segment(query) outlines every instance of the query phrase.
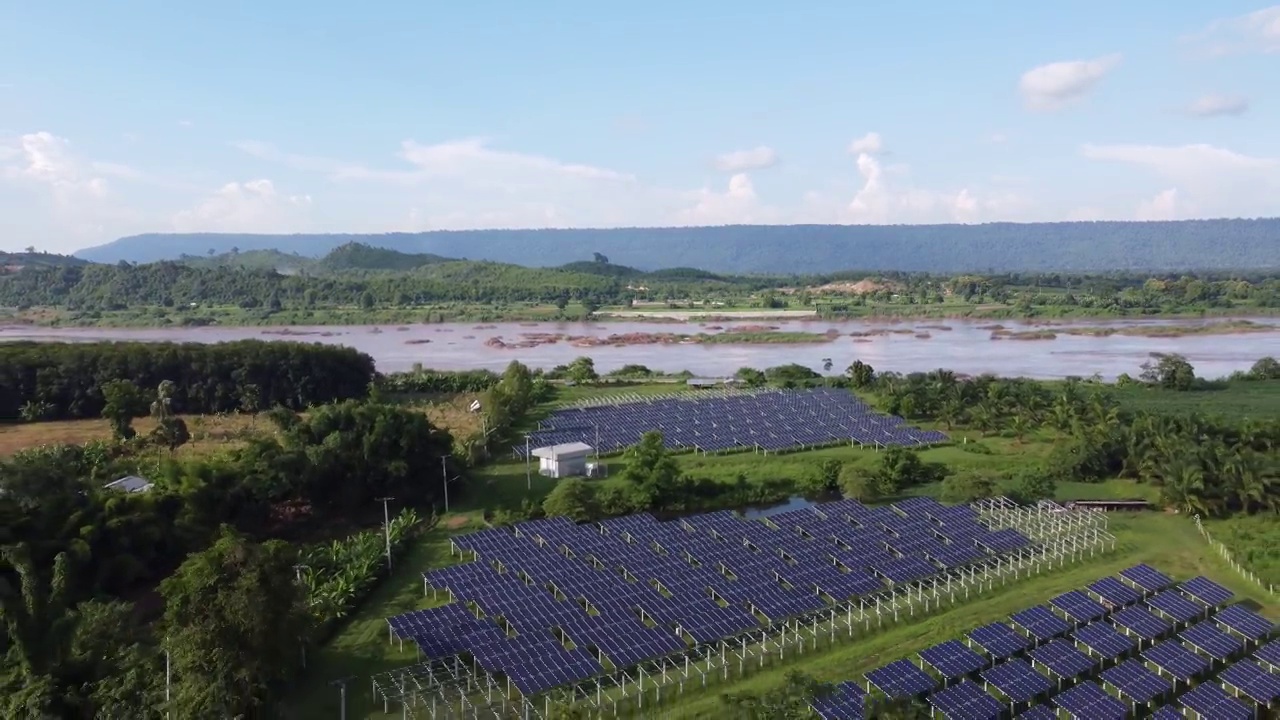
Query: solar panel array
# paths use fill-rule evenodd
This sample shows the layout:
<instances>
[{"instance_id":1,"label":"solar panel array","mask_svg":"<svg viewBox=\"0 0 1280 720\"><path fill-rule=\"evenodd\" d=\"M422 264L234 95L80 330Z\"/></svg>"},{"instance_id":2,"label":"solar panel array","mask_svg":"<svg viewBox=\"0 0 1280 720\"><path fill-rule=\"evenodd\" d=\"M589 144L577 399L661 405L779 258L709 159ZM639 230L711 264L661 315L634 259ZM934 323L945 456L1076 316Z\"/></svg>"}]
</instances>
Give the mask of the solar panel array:
<instances>
[{"instance_id":1,"label":"solar panel array","mask_svg":"<svg viewBox=\"0 0 1280 720\"><path fill-rule=\"evenodd\" d=\"M893 698L911 695L926 698L937 714L950 718L993 718L1005 716L1008 703L1023 711L1019 718L1057 718L1054 706L1072 717L1087 720L1130 717L1131 705L1152 708L1150 718L1182 718L1184 707L1214 720L1252 717L1255 709L1280 701L1280 639L1261 645L1275 628L1270 621L1240 605L1221 606L1232 599L1230 591L1201 577L1178 585L1155 569L1142 565L1051 600L1011 615L1008 622L996 622L970 631L967 644L952 639L919 652L920 666L903 659L866 674L870 684ZM821 715L825 718L862 718L863 708L856 713ZM1092 594L1106 606L1098 616ZM1174 620L1166 608L1178 611L1186 619ZM1256 646L1251 657L1242 657L1249 644ZM1183 601L1193 608L1186 614Z\"/></svg>"},{"instance_id":2,"label":"solar panel array","mask_svg":"<svg viewBox=\"0 0 1280 720\"><path fill-rule=\"evenodd\" d=\"M604 659L617 670L686 651L690 645L731 638L783 620L808 616L839 603L954 570L1030 544L1027 538L1009 530L992 531L979 522L975 511L965 506L945 506L928 498L914 498L892 506L869 508L853 500L840 500L775 515L765 523L723 510L664 522L644 513L579 525L565 518L549 518L457 536L453 545L476 555L480 560L423 573L426 585L449 592L455 602L387 619L395 636L416 642L422 654L433 660L469 653L486 672L506 674L526 697L605 673Z\"/></svg>"},{"instance_id":3,"label":"solar panel array","mask_svg":"<svg viewBox=\"0 0 1280 720\"><path fill-rule=\"evenodd\" d=\"M529 443L512 448L522 458L527 448L582 442L602 453L612 453L637 444L645 432L660 430L668 448L694 448L711 451L758 447L768 451L851 442L863 444L914 446L945 442L948 436L938 431L910 428L902 418L877 412L845 389L824 388L808 390L778 390L691 399L673 398L561 410L540 422L539 429L528 436Z\"/></svg>"}]
</instances>

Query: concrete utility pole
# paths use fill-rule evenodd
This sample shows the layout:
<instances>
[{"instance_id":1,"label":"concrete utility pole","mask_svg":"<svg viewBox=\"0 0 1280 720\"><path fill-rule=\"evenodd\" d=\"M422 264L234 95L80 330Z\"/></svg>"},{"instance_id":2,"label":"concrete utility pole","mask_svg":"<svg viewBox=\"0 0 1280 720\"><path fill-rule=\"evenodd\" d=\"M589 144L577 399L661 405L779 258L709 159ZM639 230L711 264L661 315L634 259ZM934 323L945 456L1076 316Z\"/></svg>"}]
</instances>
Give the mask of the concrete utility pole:
<instances>
[{"instance_id":1,"label":"concrete utility pole","mask_svg":"<svg viewBox=\"0 0 1280 720\"><path fill-rule=\"evenodd\" d=\"M331 681L329 685L338 687L340 692L340 716L341 720L346 720L346 691L347 685L351 680L355 679L353 675L346 677Z\"/></svg>"},{"instance_id":2,"label":"concrete utility pole","mask_svg":"<svg viewBox=\"0 0 1280 720\"><path fill-rule=\"evenodd\" d=\"M393 496L375 499L378 502L382 502L384 506L384 526L385 550L389 573L392 568L392 556L389 529L389 501L394 500Z\"/></svg>"},{"instance_id":3,"label":"concrete utility pole","mask_svg":"<svg viewBox=\"0 0 1280 720\"><path fill-rule=\"evenodd\" d=\"M527 490L531 491L531 463L530 440L528 436L526 436L526 470Z\"/></svg>"},{"instance_id":4,"label":"concrete utility pole","mask_svg":"<svg viewBox=\"0 0 1280 720\"><path fill-rule=\"evenodd\" d=\"M448 481L447 458L452 457L449 455L441 455L442 475L442 480L444 503L444 509L446 513L449 513Z\"/></svg>"}]
</instances>

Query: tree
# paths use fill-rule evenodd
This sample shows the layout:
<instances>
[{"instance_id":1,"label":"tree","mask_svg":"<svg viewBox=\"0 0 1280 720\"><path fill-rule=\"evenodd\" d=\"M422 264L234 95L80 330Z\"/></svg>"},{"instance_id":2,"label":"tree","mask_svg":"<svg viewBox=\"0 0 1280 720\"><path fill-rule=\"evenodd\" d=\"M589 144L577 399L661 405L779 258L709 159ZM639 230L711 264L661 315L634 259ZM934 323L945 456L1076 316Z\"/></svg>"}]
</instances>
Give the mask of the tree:
<instances>
[{"instance_id":1,"label":"tree","mask_svg":"<svg viewBox=\"0 0 1280 720\"><path fill-rule=\"evenodd\" d=\"M748 693L722 694L721 704L727 707L725 716L747 720L802 720L817 717L810 707L818 697L834 693L834 686L829 683L823 683L800 671L792 671L787 674L785 684L777 689L762 694Z\"/></svg>"},{"instance_id":2,"label":"tree","mask_svg":"<svg viewBox=\"0 0 1280 720\"><path fill-rule=\"evenodd\" d=\"M24 403L20 410L20 417L27 422L36 422L45 419L53 412L54 408L50 403L36 400L31 400Z\"/></svg>"},{"instance_id":3,"label":"tree","mask_svg":"<svg viewBox=\"0 0 1280 720\"><path fill-rule=\"evenodd\" d=\"M260 716L279 690L301 667L301 641L309 633L309 616L304 589L295 579L296 549L278 540L258 544L226 528L211 548L192 556L159 586L166 605L162 633L173 671L172 708L175 717Z\"/></svg>"},{"instance_id":4,"label":"tree","mask_svg":"<svg viewBox=\"0 0 1280 720\"><path fill-rule=\"evenodd\" d=\"M767 384L767 379L764 372L754 368L746 367L742 367L736 371L735 377L741 385L748 387L759 387Z\"/></svg>"},{"instance_id":5,"label":"tree","mask_svg":"<svg viewBox=\"0 0 1280 720\"><path fill-rule=\"evenodd\" d=\"M567 367L566 375L569 380L581 384L592 383L599 380L599 376L595 368L593 359L586 356L576 358Z\"/></svg>"},{"instance_id":6,"label":"tree","mask_svg":"<svg viewBox=\"0 0 1280 720\"><path fill-rule=\"evenodd\" d=\"M579 522L586 522L597 515L594 488L581 478L567 478L559 481L542 503L542 509L547 516L563 516Z\"/></svg>"},{"instance_id":7,"label":"tree","mask_svg":"<svg viewBox=\"0 0 1280 720\"><path fill-rule=\"evenodd\" d=\"M598 252L593 252L593 262L600 264L609 264L609 261L608 257Z\"/></svg>"},{"instance_id":8,"label":"tree","mask_svg":"<svg viewBox=\"0 0 1280 720\"><path fill-rule=\"evenodd\" d=\"M372 292L367 290L362 292L359 298L359 303L361 308L367 310L373 310L376 304L376 299Z\"/></svg>"},{"instance_id":9,"label":"tree","mask_svg":"<svg viewBox=\"0 0 1280 720\"><path fill-rule=\"evenodd\" d=\"M137 435L131 426L132 419L146 412L147 404L141 392L133 382L128 380L112 380L102 385L101 391L105 401L101 415L111 423L114 437L118 440L127 440Z\"/></svg>"},{"instance_id":10,"label":"tree","mask_svg":"<svg viewBox=\"0 0 1280 720\"><path fill-rule=\"evenodd\" d=\"M951 503L967 503L980 499L994 496L996 492L996 483L994 479L982 473L972 472L953 475L947 478L943 483L942 494L944 501Z\"/></svg>"},{"instance_id":11,"label":"tree","mask_svg":"<svg viewBox=\"0 0 1280 720\"><path fill-rule=\"evenodd\" d=\"M1182 391L1190 390L1194 384L1196 379L1193 366L1180 354L1160 354L1155 358L1155 362L1149 361L1142 365L1141 379L1146 383L1156 385L1166 389Z\"/></svg>"},{"instance_id":12,"label":"tree","mask_svg":"<svg viewBox=\"0 0 1280 720\"><path fill-rule=\"evenodd\" d=\"M871 365L865 363L860 360L855 360L846 370L846 376L849 378L851 386L857 389L865 388L870 386L874 380L874 370Z\"/></svg>"},{"instance_id":13,"label":"tree","mask_svg":"<svg viewBox=\"0 0 1280 720\"><path fill-rule=\"evenodd\" d=\"M0 549L0 558L10 569L11 575L0 575L0 619L4 624L8 658L16 667L22 688L20 694L7 693L4 702L5 716L57 717L76 702L71 694L79 688L68 687L68 661L75 623L70 604L71 562L66 552L55 556L51 574L47 578L40 572L27 545L20 544Z\"/></svg>"},{"instance_id":14,"label":"tree","mask_svg":"<svg viewBox=\"0 0 1280 720\"><path fill-rule=\"evenodd\" d=\"M1250 378L1260 380L1275 380L1280 379L1280 361L1273 357L1268 356L1260 359L1254 363L1248 374Z\"/></svg>"},{"instance_id":15,"label":"tree","mask_svg":"<svg viewBox=\"0 0 1280 720\"><path fill-rule=\"evenodd\" d=\"M1025 472L1016 477L1009 491L1009 495L1019 503L1028 504L1044 499L1051 499L1055 496L1057 488L1055 478L1049 473L1038 469Z\"/></svg>"},{"instance_id":16,"label":"tree","mask_svg":"<svg viewBox=\"0 0 1280 720\"><path fill-rule=\"evenodd\" d=\"M879 485L874 475L863 468L852 465L846 465L840 473L840 487L845 497L851 498L865 503L874 502L880 498Z\"/></svg>"},{"instance_id":17,"label":"tree","mask_svg":"<svg viewBox=\"0 0 1280 720\"><path fill-rule=\"evenodd\" d=\"M682 478L682 474L676 461L667 452L663 435L660 431L650 431L643 434L640 442L628 451L629 461L621 476L625 482L644 491L647 495L650 503L659 505L672 499Z\"/></svg>"}]
</instances>

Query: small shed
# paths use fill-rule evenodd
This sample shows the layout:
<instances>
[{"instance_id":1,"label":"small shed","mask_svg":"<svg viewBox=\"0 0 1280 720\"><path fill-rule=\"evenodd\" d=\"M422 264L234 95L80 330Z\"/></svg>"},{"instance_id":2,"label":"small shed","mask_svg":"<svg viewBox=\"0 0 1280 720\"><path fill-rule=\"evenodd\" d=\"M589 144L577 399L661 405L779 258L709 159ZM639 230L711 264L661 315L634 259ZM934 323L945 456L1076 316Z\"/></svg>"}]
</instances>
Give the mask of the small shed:
<instances>
[{"instance_id":1,"label":"small shed","mask_svg":"<svg viewBox=\"0 0 1280 720\"><path fill-rule=\"evenodd\" d=\"M121 478L104 485L104 489L131 493L148 492L154 484L142 477L130 475Z\"/></svg>"},{"instance_id":2,"label":"small shed","mask_svg":"<svg viewBox=\"0 0 1280 720\"><path fill-rule=\"evenodd\" d=\"M594 450L590 445L580 442L574 442L536 448L532 450L532 456L539 458L539 473L545 476L556 478L587 475L587 459Z\"/></svg>"}]
</instances>

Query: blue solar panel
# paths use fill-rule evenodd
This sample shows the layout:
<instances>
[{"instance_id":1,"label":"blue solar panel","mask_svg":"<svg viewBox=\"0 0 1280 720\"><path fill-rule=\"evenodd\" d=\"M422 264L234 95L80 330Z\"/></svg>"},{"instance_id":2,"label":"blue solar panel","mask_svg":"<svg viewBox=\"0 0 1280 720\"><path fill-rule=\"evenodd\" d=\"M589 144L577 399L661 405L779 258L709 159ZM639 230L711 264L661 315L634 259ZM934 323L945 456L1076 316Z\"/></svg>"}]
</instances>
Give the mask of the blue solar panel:
<instances>
[{"instance_id":1,"label":"blue solar panel","mask_svg":"<svg viewBox=\"0 0 1280 720\"><path fill-rule=\"evenodd\" d=\"M1029 652L1030 656L1037 662L1043 665L1060 678L1064 680L1070 680L1090 672L1097 663L1079 650L1074 644L1066 640L1056 640Z\"/></svg>"},{"instance_id":2,"label":"blue solar panel","mask_svg":"<svg viewBox=\"0 0 1280 720\"><path fill-rule=\"evenodd\" d=\"M1134 648L1135 642L1130 638L1122 634L1112 626L1104 622L1097 622L1080 628L1072 636L1091 650L1104 658L1111 659L1120 657Z\"/></svg>"},{"instance_id":3,"label":"blue solar panel","mask_svg":"<svg viewBox=\"0 0 1280 720\"><path fill-rule=\"evenodd\" d=\"M1165 705L1158 709L1150 716L1150 720L1185 720L1185 716L1182 711L1171 705Z\"/></svg>"},{"instance_id":4,"label":"blue solar panel","mask_svg":"<svg viewBox=\"0 0 1280 720\"><path fill-rule=\"evenodd\" d=\"M1078 720L1125 720L1128 716L1128 706L1107 693L1096 684L1090 681L1084 681L1053 697L1052 702Z\"/></svg>"},{"instance_id":5,"label":"blue solar panel","mask_svg":"<svg viewBox=\"0 0 1280 720\"><path fill-rule=\"evenodd\" d=\"M1070 624L1044 606L1035 606L1014 614L1009 618L1017 625L1039 640L1047 640L1064 634L1070 630Z\"/></svg>"},{"instance_id":6,"label":"blue solar panel","mask_svg":"<svg viewBox=\"0 0 1280 720\"><path fill-rule=\"evenodd\" d=\"M1174 584L1172 579L1146 564L1140 564L1121 571L1119 575L1148 592L1156 592L1168 588Z\"/></svg>"},{"instance_id":7,"label":"blue solar panel","mask_svg":"<svg viewBox=\"0 0 1280 720\"><path fill-rule=\"evenodd\" d=\"M1169 640L1151 647L1143 653L1143 657L1164 672L1180 680L1187 682L1207 671L1210 665L1209 661L1200 655L1190 650L1176 640Z\"/></svg>"},{"instance_id":8,"label":"blue solar panel","mask_svg":"<svg viewBox=\"0 0 1280 720\"><path fill-rule=\"evenodd\" d=\"M896 661L867 673L865 678L889 698L900 698L921 695L933 689L937 684L933 678L907 659Z\"/></svg>"},{"instance_id":9,"label":"blue solar panel","mask_svg":"<svg viewBox=\"0 0 1280 720\"><path fill-rule=\"evenodd\" d=\"M1036 705L1017 716L1018 720L1057 720L1058 716L1056 712L1050 707L1046 705Z\"/></svg>"},{"instance_id":10,"label":"blue solar panel","mask_svg":"<svg viewBox=\"0 0 1280 720\"><path fill-rule=\"evenodd\" d=\"M961 677L977 671L986 666L987 662L983 657L959 641L951 640L934 646L920 652L921 658L932 667L945 679L949 680Z\"/></svg>"},{"instance_id":11,"label":"blue solar panel","mask_svg":"<svg viewBox=\"0 0 1280 720\"><path fill-rule=\"evenodd\" d=\"M1147 600L1147 604L1179 622L1188 622L1203 613L1203 608L1175 591L1165 591L1151 597Z\"/></svg>"},{"instance_id":12,"label":"blue solar panel","mask_svg":"<svg viewBox=\"0 0 1280 720\"><path fill-rule=\"evenodd\" d=\"M1031 639L1023 635L1004 623L993 623L973 630L967 635L971 640L985 650L988 654L997 659L1001 659L1012 656L1030 647L1032 643Z\"/></svg>"},{"instance_id":13,"label":"blue solar panel","mask_svg":"<svg viewBox=\"0 0 1280 720\"><path fill-rule=\"evenodd\" d=\"M1254 612L1240 605L1232 605L1222 610L1213 617L1214 621L1253 640L1259 640L1270 635L1274 628L1271 622Z\"/></svg>"},{"instance_id":14,"label":"blue solar panel","mask_svg":"<svg viewBox=\"0 0 1280 720\"><path fill-rule=\"evenodd\" d=\"M1210 622L1206 621L1193 626L1181 633L1179 637L1186 643L1218 660L1225 660L1235 653L1242 649L1242 643L1237 639L1228 635Z\"/></svg>"},{"instance_id":15,"label":"blue solar panel","mask_svg":"<svg viewBox=\"0 0 1280 720\"><path fill-rule=\"evenodd\" d=\"M1142 599L1143 594L1113 577L1105 577L1089 585L1090 590L1112 606L1123 606L1135 603Z\"/></svg>"},{"instance_id":16,"label":"blue solar panel","mask_svg":"<svg viewBox=\"0 0 1280 720\"><path fill-rule=\"evenodd\" d=\"M865 691L858 685L852 682L844 682L837 685L833 693L815 699L812 704L813 708L823 720L861 720L864 716Z\"/></svg>"},{"instance_id":17,"label":"blue solar panel","mask_svg":"<svg viewBox=\"0 0 1280 720\"><path fill-rule=\"evenodd\" d=\"M1205 682L1177 698L1181 705L1197 713L1203 718L1214 720L1252 720L1254 711L1243 703L1227 694L1219 685Z\"/></svg>"},{"instance_id":18,"label":"blue solar panel","mask_svg":"<svg viewBox=\"0 0 1280 720\"><path fill-rule=\"evenodd\" d=\"M1086 623L1104 617L1108 612L1106 608L1080 591L1071 591L1051 599L1050 603L1077 623Z\"/></svg>"},{"instance_id":19,"label":"blue solar panel","mask_svg":"<svg viewBox=\"0 0 1280 720\"><path fill-rule=\"evenodd\" d=\"M1172 630L1170 623L1158 617L1148 610L1139 606L1130 606L1111 615L1111 621L1117 626L1125 629L1147 640L1153 640Z\"/></svg>"},{"instance_id":20,"label":"blue solar panel","mask_svg":"<svg viewBox=\"0 0 1280 720\"><path fill-rule=\"evenodd\" d=\"M962 720L990 720L1000 717L1004 706L972 681L965 680L932 694L928 698L930 704L949 719Z\"/></svg>"},{"instance_id":21,"label":"blue solar panel","mask_svg":"<svg viewBox=\"0 0 1280 720\"><path fill-rule=\"evenodd\" d=\"M1053 684L1043 675L1038 672L1028 663L1021 659L1012 659L999 664L983 672L982 678L1001 692L1010 702L1017 703L1027 702L1038 696L1053 689Z\"/></svg>"},{"instance_id":22,"label":"blue solar panel","mask_svg":"<svg viewBox=\"0 0 1280 720\"><path fill-rule=\"evenodd\" d=\"M1173 689L1170 683L1153 672L1136 659L1131 659L1101 672L1101 678L1119 691L1122 696L1135 703L1146 704L1167 693Z\"/></svg>"},{"instance_id":23,"label":"blue solar panel","mask_svg":"<svg viewBox=\"0 0 1280 720\"><path fill-rule=\"evenodd\" d=\"M1260 705L1269 706L1280 697L1280 677L1273 675L1252 662L1242 661L1227 667L1218 677L1224 684L1234 688Z\"/></svg>"},{"instance_id":24,"label":"blue solar panel","mask_svg":"<svg viewBox=\"0 0 1280 720\"><path fill-rule=\"evenodd\" d=\"M1269 643L1259 648L1255 653L1255 657L1262 661L1280 669L1280 639Z\"/></svg>"},{"instance_id":25,"label":"blue solar panel","mask_svg":"<svg viewBox=\"0 0 1280 720\"><path fill-rule=\"evenodd\" d=\"M1221 605L1229 601L1234 597L1234 593L1218 584L1202 576L1183 582L1179 587L1182 592L1211 606Z\"/></svg>"}]
</instances>

